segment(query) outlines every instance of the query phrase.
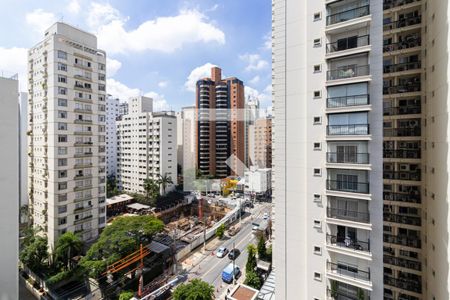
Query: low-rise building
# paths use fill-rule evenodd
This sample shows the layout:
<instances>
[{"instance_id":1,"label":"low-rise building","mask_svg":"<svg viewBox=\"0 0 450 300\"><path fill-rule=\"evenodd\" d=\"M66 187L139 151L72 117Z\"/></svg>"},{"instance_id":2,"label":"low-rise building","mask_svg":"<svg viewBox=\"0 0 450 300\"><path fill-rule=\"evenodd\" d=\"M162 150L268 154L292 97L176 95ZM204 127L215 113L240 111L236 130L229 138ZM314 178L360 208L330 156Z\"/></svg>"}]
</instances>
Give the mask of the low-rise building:
<instances>
[{"instance_id":1,"label":"low-rise building","mask_svg":"<svg viewBox=\"0 0 450 300\"><path fill-rule=\"evenodd\" d=\"M245 192L249 194L258 194L256 195L270 194L271 190L271 169L269 168L258 169L253 167L244 172L245 184Z\"/></svg>"}]
</instances>

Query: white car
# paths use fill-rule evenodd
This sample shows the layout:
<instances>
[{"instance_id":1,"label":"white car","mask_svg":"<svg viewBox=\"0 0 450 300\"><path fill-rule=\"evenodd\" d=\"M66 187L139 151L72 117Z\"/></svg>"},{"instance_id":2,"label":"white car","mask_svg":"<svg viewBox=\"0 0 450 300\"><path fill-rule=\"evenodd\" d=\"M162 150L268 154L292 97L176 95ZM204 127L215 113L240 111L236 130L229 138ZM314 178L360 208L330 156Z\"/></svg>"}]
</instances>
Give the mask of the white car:
<instances>
[{"instance_id":1,"label":"white car","mask_svg":"<svg viewBox=\"0 0 450 300\"><path fill-rule=\"evenodd\" d=\"M218 258L222 258L226 256L229 251L228 250L226 247L221 247L217 250L216 255Z\"/></svg>"},{"instance_id":2,"label":"white car","mask_svg":"<svg viewBox=\"0 0 450 300\"><path fill-rule=\"evenodd\" d=\"M269 218L269 214L267 212L263 214L263 219L266 220Z\"/></svg>"}]
</instances>

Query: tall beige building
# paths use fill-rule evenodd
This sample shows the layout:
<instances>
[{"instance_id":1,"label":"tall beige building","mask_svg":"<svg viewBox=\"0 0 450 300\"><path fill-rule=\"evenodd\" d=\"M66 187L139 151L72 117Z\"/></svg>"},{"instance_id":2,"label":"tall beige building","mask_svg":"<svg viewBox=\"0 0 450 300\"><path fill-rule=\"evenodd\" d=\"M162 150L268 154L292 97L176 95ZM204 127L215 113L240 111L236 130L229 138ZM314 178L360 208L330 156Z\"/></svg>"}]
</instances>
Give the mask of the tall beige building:
<instances>
[{"instance_id":1,"label":"tall beige building","mask_svg":"<svg viewBox=\"0 0 450 300\"><path fill-rule=\"evenodd\" d=\"M58 237L66 231L79 233L84 241L94 240L105 223L106 169L105 146L106 52L98 49L96 36L61 22L57 22L45 31L43 40L28 51L28 80L29 104L28 108L29 188L29 201L34 225L41 227L48 238L50 248L52 249Z\"/></svg>"},{"instance_id":2,"label":"tall beige building","mask_svg":"<svg viewBox=\"0 0 450 300\"><path fill-rule=\"evenodd\" d=\"M260 118L255 121L253 125L248 125L248 144L249 166L256 166L262 168L271 168L272 164L272 118Z\"/></svg>"}]
</instances>

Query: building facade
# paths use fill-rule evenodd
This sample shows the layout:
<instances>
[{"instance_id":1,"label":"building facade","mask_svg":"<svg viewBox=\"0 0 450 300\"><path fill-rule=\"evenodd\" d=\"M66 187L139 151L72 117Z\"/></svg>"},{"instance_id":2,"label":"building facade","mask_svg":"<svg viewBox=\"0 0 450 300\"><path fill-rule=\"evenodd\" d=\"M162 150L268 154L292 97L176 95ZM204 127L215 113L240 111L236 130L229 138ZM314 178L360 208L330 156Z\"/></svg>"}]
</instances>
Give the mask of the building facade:
<instances>
[{"instance_id":1,"label":"building facade","mask_svg":"<svg viewBox=\"0 0 450 300\"><path fill-rule=\"evenodd\" d=\"M108 94L106 102L106 158L107 162L106 166L107 172L107 176L115 177L117 170L117 131L116 120L119 115L119 108L120 102L118 98L115 98Z\"/></svg>"},{"instance_id":2,"label":"building facade","mask_svg":"<svg viewBox=\"0 0 450 300\"><path fill-rule=\"evenodd\" d=\"M177 164L181 166L183 165L183 122L184 118L183 115L183 111L180 111L175 113L177 120ZM178 174L179 177L182 174Z\"/></svg>"},{"instance_id":3,"label":"building facade","mask_svg":"<svg viewBox=\"0 0 450 300\"><path fill-rule=\"evenodd\" d=\"M275 221L274 266L276 274L276 298L284 299L383 299L383 207L381 202L383 185L382 172L382 126L383 122L382 67L383 55L382 48L383 8L382 1L354 0L335 1L331 0L309 1L285 0L273 0L273 92L274 96L273 143L273 194L275 205Z\"/></svg>"},{"instance_id":4,"label":"building facade","mask_svg":"<svg viewBox=\"0 0 450 300\"><path fill-rule=\"evenodd\" d=\"M258 98L254 97L248 97L248 98L245 104L246 108L245 113L246 118L245 121L245 156L246 160L245 163L247 167L252 166L252 159L254 159L253 155L254 149L254 144L251 143L252 138L251 126L253 126L255 122L260 116L260 106Z\"/></svg>"},{"instance_id":5,"label":"building facade","mask_svg":"<svg viewBox=\"0 0 450 300\"><path fill-rule=\"evenodd\" d=\"M106 170L106 143L105 132L106 118L105 114L106 106L106 52L97 49L97 40L95 36L64 23L57 22L45 32L44 39L29 51L28 60L29 100L28 105L29 121L28 119L29 179L28 184L30 205L34 225L42 227L47 237L51 250L60 235L67 231L80 233L83 240L88 241L96 238L105 222Z\"/></svg>"},{"instance_id":6,"label":"building facade","mask_svg":"<svg viewBox=\"0 0 450 300\"><path fill-rule=\"evenodd\" d=\"M211 70L211 77L200 79L196 85L196 98L197 120L196 136L197 144L196 166L203 175L212 175L218 178L223 178L235 174L243 174L245 160L245 142L244 89L243 82L234 77L226 78L221 78L221 69L214 66ZM232 159L230 168L225 161L233 154L236 159Z\"/></svg>"},{"instance_id":7,"label":"building facade","mask_svg":"<svg viewBox=\"0 0 450 300\"><path fill-rule=\"evenodd\" d=\"M272 181L271 170L270 168L260 168L250 167L250 169L246 170L244 174L245 184L245 192L252 195L257 194L261 195L264 194L270 194Z\"/></svg>"},{"instance_id":8,"label":"building facade","mask_svg":"<svg viewBox=\"0 0 450 300\"><path fill-rule=\"evenodd\" d=\"M20 121L19 130L20 144L19 142L20 150L20 205L28 205L28 150L27 141L28 115L27 111L28 107L28 95L24 92L20 92L19 101L19 117Z\"/></svg>"},{"instance_id":9,"label":"building facade","mask_svg":"<svg viewBox=\"0 0 450 300\"><path fill-rule=\"evenodd\" d=\"M260 168L271 168L272 164L272 118L260 118L255 121L253 125L249 125L248 130L248 142L249 164L251 166L256 166Z\"/></svg>"},{"instance_id":10,"label":"building facade","mask_svg":"<svg viewBox=\"0 0 450 300\"><path fill-rule=\"evenodd\" d=\"M18 260L19 246L18 240L19 232L18 227L19 206L21 201L19 192L21 187L20 164L19 143L20 133L19 129L20 125L19 112L19 96L17 75L10 77L0 77L0 97L2 104L2 108L0 112L0 141L2 145L1 150L2 155L0 161L1 165L0 180L0 186L2 190L2 195L0 215L0 236L2 236L2 242L8 247L3 247L3 252L0 261L2 267L2 271L0 275L0 298L7 300L19 299L18 288L18 280L19 276L17 264Z\"/></svg>"},{"instance_id":11,"label":"building facade","mask_svg":"<svg viewBox=\"0 0 450 300\"><path fill-rule=\"evenodd\" d=\"M117 138L118 156L117 177L119 189L124 192L128 192L146 194L143 185L145 179L150 178L156 181L162 176L169 176L174 183L167 186L166 192L173 188L177 183L177 120L175 115L162 112L155 113L151 112L151 105L152 99L144 97L131 98L129 102L130 109L129 114L122 116L121 120L117 121Z\"/></svg>"}]
</instances>

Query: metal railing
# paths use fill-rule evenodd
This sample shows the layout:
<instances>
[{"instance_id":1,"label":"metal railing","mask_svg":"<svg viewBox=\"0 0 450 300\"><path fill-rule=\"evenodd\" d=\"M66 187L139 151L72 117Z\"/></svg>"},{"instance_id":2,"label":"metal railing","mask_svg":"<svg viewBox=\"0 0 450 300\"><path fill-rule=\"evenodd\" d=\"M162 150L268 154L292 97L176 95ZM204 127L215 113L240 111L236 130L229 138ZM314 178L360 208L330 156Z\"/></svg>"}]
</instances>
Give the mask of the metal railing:
<instances>
[{"instance_id":1,"label":"metal railing","mask_svg":"<svg viewBox=\"0 0 450 300\"><path fill-rule=\"evenodd\" d=\"M334 108L345 107L354 106L367 105L370 103L369 99L369 94L363 94L359 95L355 95L336 97L327 98L327 108Z\"/></svg>"},{"instance_id":2,"label":"metal railing","mask_svg":"<svg viewBox=\"0 0 450 300\"><path fill-rule=\"evenodd\" d=\"M369 35L364 35L362 36L357 36L356 39L353 37L344 38L332 43L328 43L326 46L326 51L327 53L331 53L360 47L369 45L370 43Z\"/></svg>"},{"instance_id":3,"label":"metal railing","mask_svg":"<svg viewBox=\"0 0 450 300\"><path fill-rule=\"evenodd\" d=\"M389 264L406 268L418 271L421 271L421 264L420 262L407 259L403 258L396 257L388 255L384 255L383 258L383 262Z\"/></svg>"},{"instance_id":4,"label":"metal railing","mask_svg":"<svg viewBox=\"0 0 450 300\"><path fill-rule=\"evenodd\" d=\"M384 0L383 5L383 9L385 10L400 6L416 2L420 2L422 0Z\"/></svg>"},{"instance_id":5,"label":"metal railing","mask_svg":"<svg viewBox=\"0 0 450 300\"><path fill-rule=\"evenodd\" d=\"M369 75L370 71L370 66L368 65L346 65L348 66L343 66L336 69L327 71L327 80L334 80L350 78Z\"/></svg>"},{"instance_id":6,"label":"metal railing","mask_svg":"<svg viewBox=\"0 0 450 300\"><path fill-rule=\"evenodd\" d=\"M340 247L347 248L354 250L362 251L366 252L370 252L370 238L366 241L347 239L343 237L327 234L326 236L327 244Z\"/></svg>"},{"instance_id":7,"label":"metal railing","mask_svg":"<svg viewBox=\"0 0 450 300\"><path fill-rule=\"evenodd\" d=\"M388 234L383 234L383 242L388 243L390 243L404 246L416 248L421 248L421 241L419 237L408 236L402 235L397 235L399 236Z\"/></svg>"},{"instance_id":8,"label":"metal railing","mask_svg":"<svg viewBox=\"0 0 450 300\"><path fill-rule=\"evenodd\" d=\"M420 80L419 78L419 82L412 82L412 81L407 84L401 85L391 86L387 86L383 87L383 94L390 94L405 93L420 92L421 90Z\"/></svg>"},{"instance_id":9,"label":"metal railing","mask_svg":"<svg viewBox=\"0 0 450 300\"><path fill-rule=\"evenodd\" d=\"M421 157L421 150L417 149L407 149L389 150L383 149L383 158L391 158L410 159L420 159Z\"/></svg>"},{"instance_id":10,"label":"metal railing","mask_svg":"<svg viewBox=\"0 0 450 300\"><path fill-rule=\"evenodd\" d=\"M332 14L328 16L327 17L327 25L331 25L339 23L350 20L368 15L369 15L370 11L370 7L371 6L367 5L366 6L356 7L358 8L351 9L337 13Z\"/></svg>"},{"instance_id":11,"label":"metal railing","mask_svg":"<svg viewBox=\"0 0 450 300\"><path fill-rule=\"evenodd\" d=\"M369 153L359 153L337 152L327 152L327 162L330 163L342 163L363 164L368 164L369 162Z\"/></svg>"},{"instance_id":12,"label":"metal railing","mask_svg":"<svg viewBox=\"0 0 450 300\"><path fill-rule=\"evenodd\" d=\"M388 73L401 72L411 70L421 69L421 62L405 62L407 63L403 63L386 65L383 66L383 73L388 74Z\"/></svg>"},{"instance_id":13,"label":"metal railing","mask_svg":"<svg viewBox=\"0 0 450 300\"><path fill-rule=\"evenodd\" d=\"M389 192L383 192L383 199L389 201L394 201L412 203L421 203L421 199L420 195L416 194L397 193Z\"/></svg>"},{"instance_id":14,"label":"metal railing","mask_svg":"<svg viewBox=\"0 0 450 300\"><path fill-rule=\"evenodd\" d=\"M336 273L343 276L366 281L370 281L370 269L368 269L368 271L361 270L356 267L347 265L342 263L339 263L327 262L327 270L333 272L331 273Z\"/></svg>"},{"instance_id":15,"label":"metal railing","mask_svg":"<svg viewBox=\"0 0 450 300\"><path fill-rule=\"evenodd\" d=\"M421 107L420 105L416 105L414 106L407 106L391 107L387 107L383 108L383 112L384 116L400 115L413 114L420 114L421 112Z\"/></svg>"},{"instance_id":16,"label":"metal railing","mask_svg":"<svg viewBox=\"0 0 450 300\"><path fill-rule=\"evenodd\" d=\"M405 18L395 21L389 23L383 24L383 29L384 31L389 30L391 30L405 27L420 24L421 22L421 16L413 16L411 17Z\"/></svg>"},{"instance_id":17,"label":"metal railing","mask_svg":"<svg viewBox=\"0 0 450 300\"><path fill-rule=\"evenodd\" d=\"M413 128L384 128L383 131L383 135L386 137L404 137L415 136L420 137L421 135L421 128L419 127L415 127Z\"/></svg>"},{"instance_id":18,"label":"metal railing","mask_svg":"<svg viewBox=\"0 0 450 300\"><path fill-rule=\"evenodd\" d=\"M421 179L421 172L420 170L410 171L399 171L383 170L383 177L384 179L397 180L405 180L420 181Z\"/></svg>"},{"instance_id":19,"label":"metal railing","mask_svg":"<svg viewBox=\"0 0 450 300\"><path fill-rule=\"evenodd\" d=\"M391 222L403 224L407 225L420 226L421 226L421 218L417 216L409 216L392 213L386 213L386 211L383 215L383 220L387 222Z\"/></svg>"},{"instance_id":20,"label":"metal railing","mask_svg":"<svg viewBox=\"0 0 450 300\"><path fill-rule=\"evenodd\" d=\"M341 191L347 192L362 193L368 194L369 192L369 182L360 182L344 181L332 180L328 179L326 182L328 190Z\"/></svg>"},{"instance_id":21,"label":"metal railing","mask_svg":"<svg viewBox=\"0 0 450 300\"><path fill-rule=\"evenodd\" d=\"M421 38L419 37L417 38L410 38L400 42L383 45L383 52L387 52L394 51L411 48L421 46Z\"/></svg>"},{"instance_id":22,"label":"metal railing","mask_svg":"<svg viewBox=\"0 0 450 300\"><path fill-rule=\"evenodd\" d=\"M330 218L340 219L345 220L363 223L369 223L370 221L370 214L367 212L361 212L335 208L327 207L327 217Z\"/></svg>"},{"instance_id":23,"label":"metal railing","mask_svg":"<svg viewBox=\"0 0 450 300\"><path fill-rule=\"evenodd\" d=\"M347 125L328 125L327 128L327 135L365 135L369 134L369 124L349 124Z\"/></svg>"},{"instance_id":24,"label":"metal railing","mask_svg":"<svg viewBox=\"0 0 450 300\"><path fill-rule=\"evenodd\" d=\"M387 275L384 275L384 284L392 286L412 292L421 293L422 291L422 283L419 281L414 280L410 279L395 278Z\"/></svg>"}]
</instances>

